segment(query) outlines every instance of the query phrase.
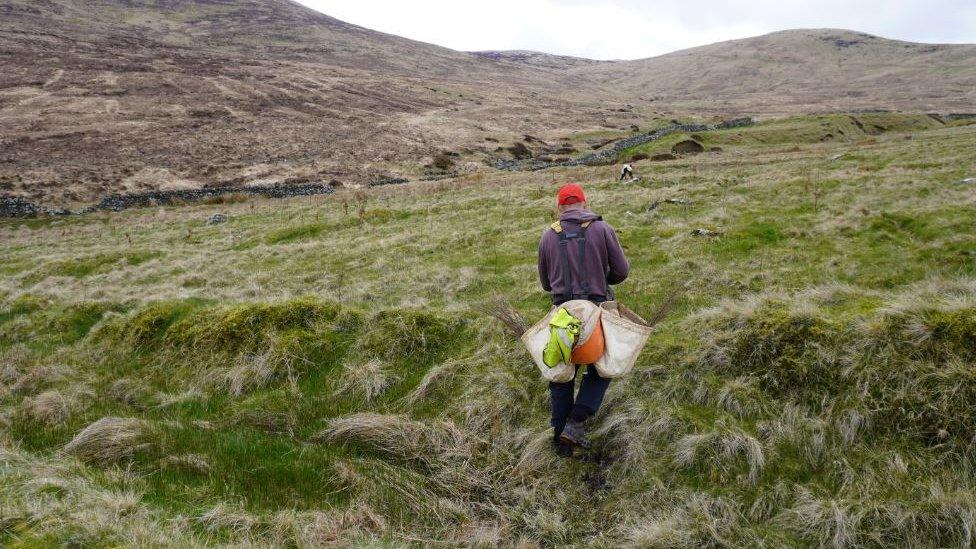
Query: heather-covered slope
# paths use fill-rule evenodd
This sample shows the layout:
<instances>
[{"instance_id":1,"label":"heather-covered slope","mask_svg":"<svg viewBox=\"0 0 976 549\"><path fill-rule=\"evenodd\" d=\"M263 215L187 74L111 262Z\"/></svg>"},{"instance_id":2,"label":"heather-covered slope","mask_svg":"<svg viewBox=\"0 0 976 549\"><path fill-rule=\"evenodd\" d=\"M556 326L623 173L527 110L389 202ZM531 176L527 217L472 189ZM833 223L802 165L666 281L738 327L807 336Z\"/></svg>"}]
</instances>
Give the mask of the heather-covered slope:
<instances>
[{"instance_id":1,"label":"heather-covered slope","mask_svg":"<svg viewBox=\"0 0 976 549\"><path fill-rule=\"evenodd\" d=\"M628 123L635 115L616 111L621 102L611 98L596 104L590 99L596 91L581 78L546 69L531 69L371 31L340 22L286 0L137 2L64 0L57 2L0 2L0 47L3 51L0 74L0 193L36 199L51 204L87 202L108 193L208 185L311 181L365 183L393 172L415 174L436 152L480 145L487 135L508 135L554 127L591 128L625 117Z\"/></svg>"},{"instance_id":2,"label":"heather-covered slope","mask_svg":"<svg viewBox=\"0 0 976 549\"><path fill-rule=\"evenodd\" d=\"M0 14L0 193L61 207L93 202L106 194L223 185L323 182L362 184L394 175L416 179L431 175L429 167L440 153L458 155L447 174L484 170L493 156L507 156L504 146L527 135L552 142L579 134L647 127L674 117L794 114L802 112L878 108L944 112L973 111L976 63L974 46L909 44L846 31L791 31L686 50L642 61L600 62L528 52L459 52L356 27L285 0L191 0L149 1L95 0L2 0Z\"/></svg>"}]
</instances>

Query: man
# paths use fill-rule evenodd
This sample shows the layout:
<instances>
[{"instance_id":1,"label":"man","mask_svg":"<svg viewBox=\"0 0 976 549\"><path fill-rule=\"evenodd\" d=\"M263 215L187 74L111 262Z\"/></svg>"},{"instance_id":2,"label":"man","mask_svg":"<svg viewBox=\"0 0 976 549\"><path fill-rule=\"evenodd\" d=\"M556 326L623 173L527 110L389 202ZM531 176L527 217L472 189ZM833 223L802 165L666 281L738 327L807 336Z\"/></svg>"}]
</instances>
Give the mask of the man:
<instances>
[{"instance_id":1,"label":"man","mask_svg":"<svg viewBox=\"0 0 976 549\"><path fill-rule=\"evenodd\" d=\"M623 165L621 172L619 181L624 181L625 179L629 181L633 179L633 170L632 166L628 163Z\"/></svg>"},{"instance_id":2,"label":"man","mask_svg":"<svg viewBox=\"0 0 976 549\"><path fill-rule=\"evenodd\" d=\"M545 231L539 244L538 267L541 284L544 290L551 293L554 306L575 299L584 299L598 304L613 298L609 285L623 282L629 274L629 265L614 230L599 216L589 211L583 189L578 184L566 184L558 190L557 199L558 222ZM551 424L554 429L554 442L560 455L571 455L573 446L587 447L583 423L597 412L611 380L599 376L595 369L590 366L584 376L574 402L575 374L573 380L563 383L550 383L552 406Z\"/></svg>"}]
</instances>

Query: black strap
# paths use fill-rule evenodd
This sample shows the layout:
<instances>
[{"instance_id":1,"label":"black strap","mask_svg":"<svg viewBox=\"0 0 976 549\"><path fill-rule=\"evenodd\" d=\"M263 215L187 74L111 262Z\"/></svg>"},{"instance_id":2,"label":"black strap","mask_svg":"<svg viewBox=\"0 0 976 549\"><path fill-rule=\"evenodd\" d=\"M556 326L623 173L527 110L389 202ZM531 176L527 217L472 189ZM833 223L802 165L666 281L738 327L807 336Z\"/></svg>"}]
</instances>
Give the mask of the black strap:
<instances>
[{"instance_id":1,"label":"black strap","mask_svg":"<svg viewBox=\"0 0 976 549\"><path fill-rule=\"evenodd\" d=\"M581 226L580 235L578 242L579 254L579 265L580 287L584 299L589 300L590 289L587 275L585 258L586 240L586 234L587 226Z\"/></svg>"},{"instance_id":2,"label":"black strap","mask_svg":"<svg viewBox=\"0 0 976 549\"><path fill-rule=\"evenodd\" d=\"M590 296L590 289L587 275L585 259L585 251L586 241L585 236L587 227L589 222L586 227L581 225L579 232L571 232L561 231L557 232L559 239L564 286L563 296L565 300L581 299L588 300ZM572 276L569 258L569 241L574 239L578 241L579 273L581 294L573 294Z\"/></svg>"},{"instance_id":3,"label":"black strap","mask_svg":"<svg viewBox=\"0 0 976 549\"><path fill-rule=\"evenodd\" d=\"M572 283L571 270L568 253L568 247L570 235L575 236L576 233L567 233L564 231L558 233L560 244L560 251L564 284L564 290L563 295L566 300L571 300L573 296L572 289Z\"/></svg>"}]
</instances>

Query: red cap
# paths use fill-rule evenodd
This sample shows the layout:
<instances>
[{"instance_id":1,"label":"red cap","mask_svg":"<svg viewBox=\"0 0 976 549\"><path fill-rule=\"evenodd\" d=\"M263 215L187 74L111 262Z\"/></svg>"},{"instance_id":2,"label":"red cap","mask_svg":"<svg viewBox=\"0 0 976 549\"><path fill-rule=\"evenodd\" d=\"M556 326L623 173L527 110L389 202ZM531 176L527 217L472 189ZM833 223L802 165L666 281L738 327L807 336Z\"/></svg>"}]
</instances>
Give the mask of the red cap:
<instances>
[{"instance_id":1,"label":"red cap","mask_svg":"<svg viewBox=\"0 0 976 549\"><path fill-rule=\"evenodd\" d=\"M563 186L558 190L557 201L559 205L565 205L587 201L583 190L581 186L575 183L571 183Z\"/></svg>"}]
</instances>

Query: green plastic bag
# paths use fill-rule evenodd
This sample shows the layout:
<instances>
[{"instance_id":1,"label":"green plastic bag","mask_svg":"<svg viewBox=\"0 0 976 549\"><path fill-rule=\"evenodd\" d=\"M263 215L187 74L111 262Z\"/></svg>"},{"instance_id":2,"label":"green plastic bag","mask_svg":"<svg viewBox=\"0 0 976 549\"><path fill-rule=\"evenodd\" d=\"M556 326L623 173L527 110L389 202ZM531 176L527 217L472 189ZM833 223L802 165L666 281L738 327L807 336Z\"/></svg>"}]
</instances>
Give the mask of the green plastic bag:
<instances>
[{"instance_id":1,"label":"green plastic bag","mask_svg":"<svg viewBox=\"0 0 976 549\"><path fill-rule=\"evenodd\" d=\"M549 322L550 336L543 353L543 361L548 367L553 368L562 363L570 364L572 350L581 331L582 321L574 317L564 308L560 308Z\"/></svg>"}]
</instances>

